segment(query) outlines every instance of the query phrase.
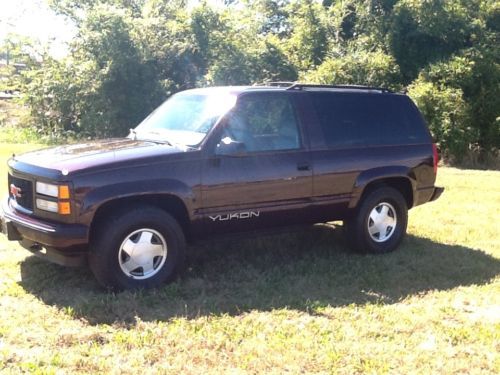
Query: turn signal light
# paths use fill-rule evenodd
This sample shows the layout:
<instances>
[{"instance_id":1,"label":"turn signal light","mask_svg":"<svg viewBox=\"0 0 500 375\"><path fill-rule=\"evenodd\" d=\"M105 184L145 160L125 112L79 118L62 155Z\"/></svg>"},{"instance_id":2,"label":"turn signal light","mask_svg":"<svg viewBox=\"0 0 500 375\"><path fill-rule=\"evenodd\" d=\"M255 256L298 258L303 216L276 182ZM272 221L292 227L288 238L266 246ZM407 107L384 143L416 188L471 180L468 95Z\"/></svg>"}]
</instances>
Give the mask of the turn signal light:
<instances>
[{"instance_id":1,"label":"turn signal light","mask_svg":"<svg viewBox=\"0 0 500 375\"><path fill-rule=\"evenodd\" d=\"M58 209L58 213L64 215L68 215L71 213L70 202L59 202Z\"/></svg>"},{"instance_id":2,"label":"turn signal light","mask_svg":"<svg viewBox=\"0 0 500 375\"><path fill-rule=\"evenodd\" d=\"M58 198L61 199L68 199L70 198L69 187L66 185L60 185L59 187Z\"/></svg>"}]
</instances>

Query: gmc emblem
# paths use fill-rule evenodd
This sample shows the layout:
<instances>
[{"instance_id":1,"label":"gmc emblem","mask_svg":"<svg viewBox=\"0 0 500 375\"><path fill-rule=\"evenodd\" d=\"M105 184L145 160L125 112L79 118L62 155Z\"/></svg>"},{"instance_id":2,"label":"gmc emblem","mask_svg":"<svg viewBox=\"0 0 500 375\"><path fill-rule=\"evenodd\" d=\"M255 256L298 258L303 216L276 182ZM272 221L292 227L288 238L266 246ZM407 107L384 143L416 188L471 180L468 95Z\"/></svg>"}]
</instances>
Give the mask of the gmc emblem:
<instances>
[{"instance_id":1,"label":"gmc emblem","mask_svg":"<svg viewBox=\"0 0 500 375\"><path fill-rule=\"evenodd\" d=\"M21 198L22 196L22 189L18 187L13 184L11 184L10 187L10 192L13 197L17 198Z\"/></svg>"}]
</instances>

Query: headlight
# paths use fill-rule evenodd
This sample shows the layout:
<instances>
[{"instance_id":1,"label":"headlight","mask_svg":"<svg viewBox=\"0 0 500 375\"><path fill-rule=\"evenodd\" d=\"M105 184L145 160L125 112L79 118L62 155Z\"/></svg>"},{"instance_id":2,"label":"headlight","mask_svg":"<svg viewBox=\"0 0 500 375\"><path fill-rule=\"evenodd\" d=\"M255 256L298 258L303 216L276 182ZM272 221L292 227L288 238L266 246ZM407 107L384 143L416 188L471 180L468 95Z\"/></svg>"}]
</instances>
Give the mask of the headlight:
<instances>
[{"instance_id":1,"label":"headlight","mask_svg":"<svg viewBox=\"0 0 500 375\"><path fill-rule=\"evenodd\" d=\"M67 215L71 214L70 194L69 185L57 185L36 181L36 193L38 194L52 197L57 198L57 201L49 200L36 197L36 207L41 210L57 213L63 215Z\"/></svg>"},{"instance_id":2,"label":"headlight","mask_svg":"<svg viewBox=\"0 0 500 375\"><path fill-rule=\"evenodd\" d=\"M39 194L51 196L57 198L59 195L59 186L57 185L49 184L37 181L36 184L36 192Z\"/></svg>"},{"instance_id":3,"label":"headlight","mask_svg":"<svg viewBox=\"0 0 500 375\"><path fill-rule=\"evenodd\" d=\"M69 199L69 187L66 185L57 185L45 183L37 181L36 184L36 193L53 197L61 199Z\"/></svg>"},{"instance_id":4,"label":"headlight","mask_svg":"<svg viewBox=\"0 0 500 375\"><path fill-rule=\"evenodd\" d=\"M52 212L58 213L59 209L59 207L58 202L55 202L37 198L36 201L36 207L39 209Z\"/></svg>"}]
</instances>

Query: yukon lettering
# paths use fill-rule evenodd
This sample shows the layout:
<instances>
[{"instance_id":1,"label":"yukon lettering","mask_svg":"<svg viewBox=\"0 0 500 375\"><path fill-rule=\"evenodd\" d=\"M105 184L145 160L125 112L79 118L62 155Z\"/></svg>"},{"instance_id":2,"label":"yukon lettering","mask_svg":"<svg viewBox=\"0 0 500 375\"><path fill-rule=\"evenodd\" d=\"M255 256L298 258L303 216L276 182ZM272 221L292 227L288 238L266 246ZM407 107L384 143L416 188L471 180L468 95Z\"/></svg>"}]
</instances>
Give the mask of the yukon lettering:
<instances>
[{"instance_id":1,"label":"yukon lettering","mask_svg":"<svg viewBox=\"0 0 500 375\"><path fill-rule=\"evenodd\" d=\"M254 217L259 217L260 215L260 211L248 211L244 212L236 213L225 214L221 214L213 216L209 216L210 219L215 222L216 221L226 221L236 219L248 219Z\"/></svg>"}]
</instances>

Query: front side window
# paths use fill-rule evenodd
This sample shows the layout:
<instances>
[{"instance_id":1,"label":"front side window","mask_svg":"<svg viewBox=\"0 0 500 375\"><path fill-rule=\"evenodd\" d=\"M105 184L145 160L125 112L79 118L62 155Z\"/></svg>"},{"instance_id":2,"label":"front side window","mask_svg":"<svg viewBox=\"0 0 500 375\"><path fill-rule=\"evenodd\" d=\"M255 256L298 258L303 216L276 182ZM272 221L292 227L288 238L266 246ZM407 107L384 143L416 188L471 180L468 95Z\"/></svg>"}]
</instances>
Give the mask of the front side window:
<instances>
[{"instance_id":1,"label":"front side window","mask_svg":"<svg viewBox=\"0 0 500 375\"><path fill-rule=\"evenodd\" d=\"M276 93L266 94L261 93L257 94L251 94L242 96L234 108L228 113L222 138L222 142L236 142L241 144L244 151L249 152L255 152L285 150L297 149L300 148L300 140L297 122L292 104L287 96L282 94Z\"/></svg>"},{"instance_id":2,"label":"front side window","mask_svg":"<svg viewBox=\"0 0 500 375\"><path fill-rule=\"evenodd\" d=\"M219 119L233 107L236 101L236 97L226 92L211 91L206 93L187 92L174 95L165 102L153 112L142 122L135 129L132 135L138 139L158 141L163 141L174 144L179 144L194 147L200 144L206 135Z\"/></svg>"}]
</instances>

